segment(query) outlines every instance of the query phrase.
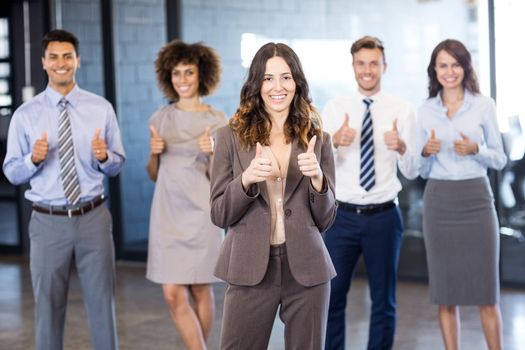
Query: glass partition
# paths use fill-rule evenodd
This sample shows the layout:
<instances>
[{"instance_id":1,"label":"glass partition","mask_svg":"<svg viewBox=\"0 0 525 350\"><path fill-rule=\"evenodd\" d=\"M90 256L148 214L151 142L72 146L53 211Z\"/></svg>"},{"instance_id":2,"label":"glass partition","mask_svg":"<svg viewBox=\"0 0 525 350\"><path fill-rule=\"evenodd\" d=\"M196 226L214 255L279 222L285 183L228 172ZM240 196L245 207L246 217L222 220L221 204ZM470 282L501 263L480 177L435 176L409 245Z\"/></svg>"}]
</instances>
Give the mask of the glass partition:
<instances>
[{"instance_id":1,"label":"glass partition","mask_svg":"<svg viewBox=\"0 0 525 350\"><path fill-rule=\"evenodd\" d=\"M499 208L501 231L501 276L502 282L525 284L525 158L525 106L523 102L523 90L522 86L525 69L522 63L525 58L525 47L516 41L516 34L525 31L525 24L521 21L521 17L525 11L525 3L520 0L497 0L494 7L495 23L495 59L498 118L503 137L504 145L509 158L508 164L499 176L499 192L500 204Z\"/></svg>"}]
</instances>

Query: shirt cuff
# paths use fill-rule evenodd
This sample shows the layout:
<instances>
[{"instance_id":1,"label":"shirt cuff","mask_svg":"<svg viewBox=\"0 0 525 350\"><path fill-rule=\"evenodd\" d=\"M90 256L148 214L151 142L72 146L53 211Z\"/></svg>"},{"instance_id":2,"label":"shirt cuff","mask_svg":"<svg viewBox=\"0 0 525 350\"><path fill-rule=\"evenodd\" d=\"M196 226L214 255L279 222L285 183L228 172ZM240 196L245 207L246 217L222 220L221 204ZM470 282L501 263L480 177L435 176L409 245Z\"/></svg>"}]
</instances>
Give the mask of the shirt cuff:
<instances>
[{"instance_id":1,"label":"shirt cuff","mask_svg":"<svg viewBox=\"0 0 525 350\"><path fill-rule=\"evenodd\" d=\"M40 163L38 166L34 164L32 160L31 161L32 155L32 153L28 153L24 158L24 162L29 170L33 173L40 168L45 161L45 160L41 162Z\"/></svg>"},{"instance_id":2,"label":"shirt cuff","mask_svg":"<svg viewBox=\"0 0 525 350\"><path fill-rule=\"evenodd\" d=\"M101 170L105 170L111 166L115 157L108 149L107 151L107 159L103 162L102 162L95 158L97 162L99 167Z\"/></svg>"},{"instance_id":3,"label":"shirt cuff","mask_svg":"<svg viewBox=\"0 0 525 350\"><path fill-rule=\"evenodd\" d=\"M478 161L483 161L489 157L489 151L487 147L478 143L478 153L474 155L473 156L474 159Z\"/></svg>"}]
</instances>

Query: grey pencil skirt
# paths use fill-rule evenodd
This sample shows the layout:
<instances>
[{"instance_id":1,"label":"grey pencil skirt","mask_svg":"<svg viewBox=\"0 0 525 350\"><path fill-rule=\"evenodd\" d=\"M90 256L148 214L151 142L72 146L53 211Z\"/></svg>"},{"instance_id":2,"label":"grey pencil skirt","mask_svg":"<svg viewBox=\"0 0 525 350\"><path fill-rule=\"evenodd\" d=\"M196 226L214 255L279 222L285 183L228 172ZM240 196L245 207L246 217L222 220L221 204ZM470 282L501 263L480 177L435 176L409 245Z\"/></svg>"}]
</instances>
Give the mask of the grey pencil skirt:
<instances>
[{"instance_id":1,"label":"grey pencil skirt","mask_svg":"<svg viewBox=\"0 0 525 350\"><path fill-rule=\"evenodd\" d=\"M428 180L424 192L423 229L429 273L430 295L431 303L442 305L493 305L499 302L499 273L498 269L499 255L499 225L495 210L492 191L487 177L466 180Z\"/></svg>"}]
</instances>

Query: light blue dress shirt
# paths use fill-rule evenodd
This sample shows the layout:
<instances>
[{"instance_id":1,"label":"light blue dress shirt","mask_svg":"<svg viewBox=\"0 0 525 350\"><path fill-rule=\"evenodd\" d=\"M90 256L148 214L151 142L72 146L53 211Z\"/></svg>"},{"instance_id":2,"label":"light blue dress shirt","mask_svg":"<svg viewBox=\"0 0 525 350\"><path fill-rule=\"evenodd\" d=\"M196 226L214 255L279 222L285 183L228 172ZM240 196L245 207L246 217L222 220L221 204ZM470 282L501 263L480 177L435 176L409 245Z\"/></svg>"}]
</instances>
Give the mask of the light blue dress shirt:
<instances>
[{"instance_id":1,"label":"light blue dress shirt","mask_svg":"<svg viewBox=\"0 0 525 350\"><path fill-rule=\"evenodd\" d=\"M7 151L3 166L4 175L15 185L30 183L30 189L25 192L25 196L28 200L49 205L65 205L67 201L64 195L60 174L60 168L58 152L58 122L59 112L58 103L63 96L49 86L44 91L19 107L15 112L11 120L8 134ZM122 167L125 160L125 154L115 113L110 103L104 98L76 87L66 96L74 144L76 170L78 175L81 191L81 202L90 200L96 196L104 193L103 181L104 175L113 176L117 175ZM108 158L103 164L96 160L91 148L91 143L97 128L101 128L100 137L106 139ZM31 160L33 147L36 141L41 138L45 131L49 147L46 159L37 166Z\"/></svg>"},{"instance_id":2,"label":"light blue dress shirt","mask_svg":"<svg viewBox=\"0 0 525 350\"><path fill-rule=\"evenodd\" d=\"M500 170L506 165L507 158L503 150L501 135L498 128L496 117L496 109L494 101L490 98L479 94L475 95L465 90L463 105L452 118L447 118L447 109L444 105L440 95L429 99L418 109L418 149L422 152L423 148L430 137L433 128L437 139L441 140L441 148L438 154L427 157L420 156L420 177L443 180L461 180L477 178L486 176L488 168ZM478 144L478 153L474 155L461 156L454 153L454 141L461 140L461 132Z\"/></svg>"}]
</instances>

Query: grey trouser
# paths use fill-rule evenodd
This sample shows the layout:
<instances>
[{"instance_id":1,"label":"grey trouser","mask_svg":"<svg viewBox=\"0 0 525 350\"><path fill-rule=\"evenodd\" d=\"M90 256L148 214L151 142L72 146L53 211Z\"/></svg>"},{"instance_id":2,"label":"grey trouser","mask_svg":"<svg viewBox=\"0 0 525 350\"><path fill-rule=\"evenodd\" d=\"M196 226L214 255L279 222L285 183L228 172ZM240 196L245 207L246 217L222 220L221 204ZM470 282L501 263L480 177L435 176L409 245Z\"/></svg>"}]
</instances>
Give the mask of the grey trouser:
<instances>
[{"instance_id":1,"label":"grey trouser","mask_svg":"<svg viewBox=\"0 0 525 350\"><path fill-rule=\"evenodd\" d=\"M267 350L269 340L277 310L280 304L279 316L285 325L285 348L289 350L319 350L324 349L330 290L330 284L326 283L310 287L301 286L292 276L289 267L285 245L272 249L266 274L263 280L257 286L247 286L229 285L225 295L221 339L221 350Z\"/></svg>"},{"instance_id":2,"label":"grey trouser","mask_svg":"<svg viewBox=\"0 0 525 350\"><path fill-rule=\"evenodd\" d=\"M74 260L85 302L94 350L112 350L118 348L114 303L115 269L114 247L112 237L112 222L111 215L105 206L101 205L84 215L71 217L50 215L33 211L29 226L30 244L30 265L35 303L35 344L37 350L63 350L63 339L70 272Z\"/></svg>"}]
</instances>

